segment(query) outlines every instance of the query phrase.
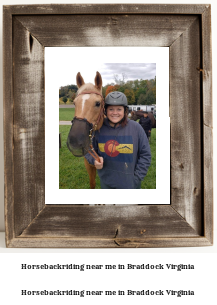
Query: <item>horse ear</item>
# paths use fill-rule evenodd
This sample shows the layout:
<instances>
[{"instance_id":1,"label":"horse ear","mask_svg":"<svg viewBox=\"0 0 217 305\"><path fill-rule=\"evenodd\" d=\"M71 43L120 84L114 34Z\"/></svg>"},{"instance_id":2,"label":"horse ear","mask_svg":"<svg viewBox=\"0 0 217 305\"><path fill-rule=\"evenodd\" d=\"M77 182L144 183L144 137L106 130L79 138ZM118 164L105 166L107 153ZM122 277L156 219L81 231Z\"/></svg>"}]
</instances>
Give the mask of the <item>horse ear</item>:
<instances>
[{"instance_id":1,"label":"horse ear","mask_svg":"<svg viewBox=\"0 0 217 305\"><path fill-rule=\"evenodd\" d=\"M99 90L101 91L102 87L102 79L101 75L97 70L95 78L95 87Z\"/></svg>"},{"instance_id":2,"label":"horse ear","mask_svg":"<svg viewBox=\"0 0 217 305\"><path fill-rule=\"evenodd\" d=\"M76 78L76 82L79 89L82 85L84 85L85 84L84 80L80 73L81 72L78 72Z\"/></svg>"}]
</instances>

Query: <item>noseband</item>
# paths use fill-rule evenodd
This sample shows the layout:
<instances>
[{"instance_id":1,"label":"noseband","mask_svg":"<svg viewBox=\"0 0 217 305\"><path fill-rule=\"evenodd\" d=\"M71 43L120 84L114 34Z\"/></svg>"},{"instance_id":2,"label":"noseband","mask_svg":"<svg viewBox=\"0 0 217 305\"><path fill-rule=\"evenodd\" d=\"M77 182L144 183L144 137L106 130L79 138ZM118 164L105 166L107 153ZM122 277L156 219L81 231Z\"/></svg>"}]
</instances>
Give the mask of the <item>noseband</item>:
<instances>
[{"instance_id":1,"label":"noseband","mask_svg":"<svg viewBox=\"0 0 217 305\"><path fill-rule=\"evenodd\" d=\"M77 95L77 98L79 95L88 94L96 94L101 96L102 100L102 101L101 107L99 115L95 123L94 124L89 122L86 118L83 118L75 116L72 121L72 125L73 124L74 120L78 120L86 122L90 127L90 131L89 135L90 141L90 147L87 149L85 149L93 158L99 162L100 162L99 156L98 155L94 149L93 146L93 137L94 139L96 129L99 122L103 115L104 111L104 100L103 96L99 93L92 91L88 91L90 92L83 92Z\"/></svg>"}]
</instances>

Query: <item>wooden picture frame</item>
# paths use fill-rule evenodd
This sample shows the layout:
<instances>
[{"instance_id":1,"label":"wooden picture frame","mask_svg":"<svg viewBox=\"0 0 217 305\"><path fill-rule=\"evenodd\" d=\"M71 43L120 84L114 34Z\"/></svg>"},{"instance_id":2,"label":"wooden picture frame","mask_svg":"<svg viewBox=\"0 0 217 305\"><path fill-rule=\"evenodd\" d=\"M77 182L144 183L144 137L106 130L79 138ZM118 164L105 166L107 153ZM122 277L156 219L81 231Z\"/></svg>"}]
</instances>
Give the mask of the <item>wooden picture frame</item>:
<instances>
[{"instance_id":1,"label":"wooden picture frame","mask_svg":"<svg viewBox=\"0 0 217 305\"><path fill-rule=\"evenodd\" d=\"M212 76L211 53L211 5L105 4L64 4L3 6L4 102L5 201L6 247L84 247L167 247L210 246L213 242L213 179L212 156ZM123 206L105 205L45 205L45 145L44 108L45 104L44 75L44 48L50 46L98 46L149 46L170 48L170 108L171 130L171 205L127 205ZM91 38L85 35L87 27L93 29ZM94 194L96 204L98 197Z\"/></svg>"}]
</instances>

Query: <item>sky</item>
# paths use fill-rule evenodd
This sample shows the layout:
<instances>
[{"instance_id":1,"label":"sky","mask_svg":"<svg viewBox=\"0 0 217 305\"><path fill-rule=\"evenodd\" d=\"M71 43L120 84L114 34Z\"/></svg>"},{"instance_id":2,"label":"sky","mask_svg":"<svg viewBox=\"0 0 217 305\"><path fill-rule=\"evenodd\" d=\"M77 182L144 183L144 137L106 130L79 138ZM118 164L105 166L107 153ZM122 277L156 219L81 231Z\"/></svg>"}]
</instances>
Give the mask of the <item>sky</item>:
<instances>
[{"instance_id":1,"label":"sky","mask_svg":"<svg viewBox=\"0 0 217 305\"><path fill-rule=\"evenodd\" d=\"M124 74L127 82L127 80L146 79L153 79L156 75L156 64L154 63L104 63L102 66L102 70L98 72L100 72L101 73L104 84L114 82L114 74L118 75L118 79L122 79L122 74Z\"/></svg>"},{"instance_id":2,"label":"sky","mask_svg":"<svg viewBox=\"0 0 217 305\"><path fill-rule=\"evenodd\" d=\"M118 75L118 79L122 79L122 72L125 76L125 81L140 79L153 79L156 75L156 62L157 56L154 56L155 52L159 53L159 48L143 48L113 47L97 48L93 47L89 48L74 48L58 47L50 48L45 48L45 63L47 55L54 63L52 76L59 87L72 84L76 84L76 76L78 72L80 72L86 83L93 83L97 71L101 74L103 82L103 87L109 83L115 83L114 79L114 75ZM146 63L142 62L145 58Z\"/></svg>"},{"instance_id":3,"label":"sky","mask_svg":"<svg viewBox=\"0 0 217 305\"><path fill-rule=\"evenodd\" d=\"M125 81L131 80L142 79L153 79L156 75L156 63L104 63L94 67L89 66L88 69L85 67L83 67L81 63L78 63L78 67L73 67L73 70L75 70L75 76L79 71L86 82L93 82L95 77L96 71L100 72L103 82L103 86L104 86L110 83L115 83L114 75L117 75L117 78L122 80L123 78L122 73L125 77ZM76 84L75 78L74 80L72 77L71 82L69 82L61 84L61 86L72 84Z\"/></svg>"}]
</instances>

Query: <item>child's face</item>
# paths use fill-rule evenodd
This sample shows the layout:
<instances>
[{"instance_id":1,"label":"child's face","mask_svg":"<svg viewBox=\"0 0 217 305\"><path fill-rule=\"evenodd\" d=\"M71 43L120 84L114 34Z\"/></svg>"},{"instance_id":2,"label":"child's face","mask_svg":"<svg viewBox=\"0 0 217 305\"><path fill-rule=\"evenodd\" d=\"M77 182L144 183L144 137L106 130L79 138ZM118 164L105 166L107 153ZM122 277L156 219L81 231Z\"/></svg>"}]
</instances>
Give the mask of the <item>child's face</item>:
<instances>
[{"instance_id":1,"label":"child's face","mask_svg":"<svg viewBox=\"0 0 217 305\"><path fill-rule=\"evenodd\" d=\"M115 124L119 122L124 116L124 107L122 106L115 106L111 105L107 107L107 116L110 121Z\"/></svg>"}]
</instances>

